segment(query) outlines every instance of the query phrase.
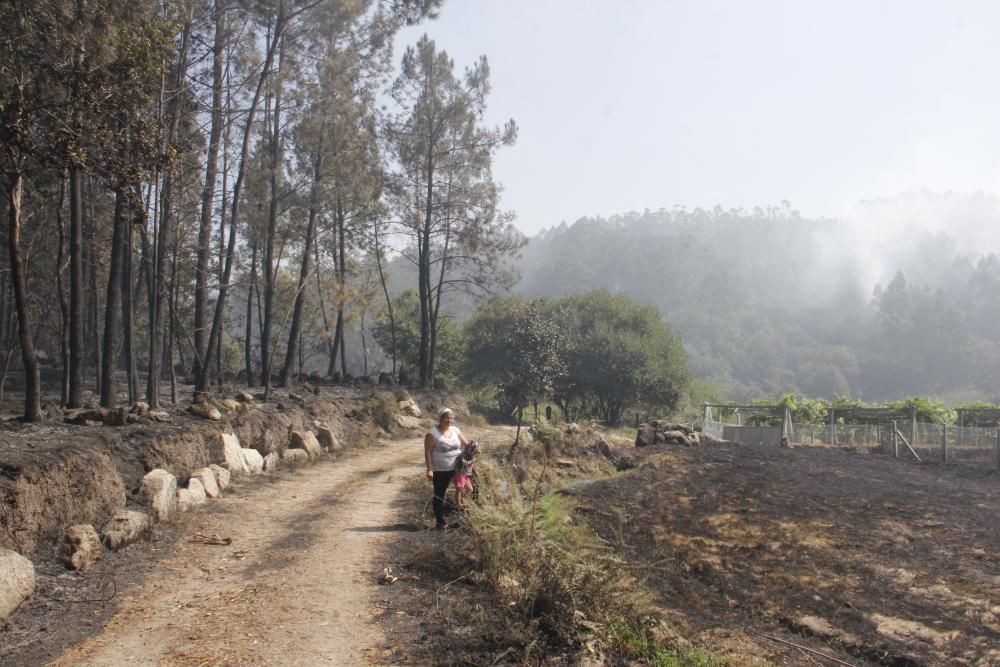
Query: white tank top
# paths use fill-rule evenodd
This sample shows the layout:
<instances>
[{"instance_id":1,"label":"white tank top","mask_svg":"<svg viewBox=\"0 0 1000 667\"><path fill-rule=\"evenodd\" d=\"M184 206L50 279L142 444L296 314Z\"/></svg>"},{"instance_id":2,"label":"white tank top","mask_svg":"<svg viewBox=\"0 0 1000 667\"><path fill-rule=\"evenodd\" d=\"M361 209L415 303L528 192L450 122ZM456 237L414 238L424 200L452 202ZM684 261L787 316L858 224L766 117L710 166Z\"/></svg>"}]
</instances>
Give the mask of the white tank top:
<instances>
[{"instance_id":1,"label":"white tank top","mask_svg":"<svg viewBox=\"0 0 1000 667\"><path fill-rule=\"evenodd\" d=\"M431 452L432 470L437 471L451 471L455 469L457 460L463 450L460 438L460 431L456 426L451 426L446 433L442 434L436 426L429 432L436 442Z\"/></svg>"}]
</instances>

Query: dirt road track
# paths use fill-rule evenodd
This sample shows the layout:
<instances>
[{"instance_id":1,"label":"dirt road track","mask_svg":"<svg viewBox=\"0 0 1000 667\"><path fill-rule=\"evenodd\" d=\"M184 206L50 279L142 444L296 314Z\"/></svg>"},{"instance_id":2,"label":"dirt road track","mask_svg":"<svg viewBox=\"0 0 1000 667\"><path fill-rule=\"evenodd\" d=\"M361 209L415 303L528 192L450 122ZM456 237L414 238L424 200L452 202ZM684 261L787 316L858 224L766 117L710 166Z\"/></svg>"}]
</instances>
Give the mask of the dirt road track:
<instances>
[{"instance_id":1,"label":"dirt road track","mask_svg":"<svg viewBox=\"0 0 1000 667\"><path fill-rule=\"evenodd\" d=\"M120 608L97 636L63 653L54 665L360 665L380 663L371 651L385 639L374 621L377 611L373 606L382 565L376 561L382 545L392 531L401 529L393 502L407 480L423 474L421 440L411 439L384 443L337 461L328 461L285 475L275 483L261 483L216 500L186 516L185 535L174 556L155 570L139 588L129 591ZM189 541L197 534L232 538L232 544L221 546Z\"/></svg>"}]
</instances>

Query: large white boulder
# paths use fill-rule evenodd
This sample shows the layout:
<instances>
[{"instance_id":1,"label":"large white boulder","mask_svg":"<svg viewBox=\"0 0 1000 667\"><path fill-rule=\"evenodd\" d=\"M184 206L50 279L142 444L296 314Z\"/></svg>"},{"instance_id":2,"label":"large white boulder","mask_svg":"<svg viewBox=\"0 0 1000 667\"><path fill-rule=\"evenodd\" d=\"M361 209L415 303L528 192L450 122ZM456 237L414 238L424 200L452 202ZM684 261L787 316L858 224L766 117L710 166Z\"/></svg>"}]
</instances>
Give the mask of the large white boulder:
<instances>
[{"instance_id":1,"label":"large white boulder","mask_svg":"<svg viewBox=\"0 0 1000 667\"><path fill-rule=\"evenodd\" d=\"M96 529L91 524L79 524L68 527L64 534L61 549L62 560L68 568L82 571L87 569L103 556L103 548Z\"/></svg>"},{"instance_id":2,"label":"large white boulder","mask_svg":"<svg viewBox=\"0 0 1000 667\"><path fill-rule=\"evenodd\" d=\"M207 500L204 488L200 481L197 478L193 477L188 480L188 487L177 490L177 499L178 509L183 512L188 511L198 505L204 504Z\"/></svg>"},{"instance_id":3,"label":"large white boulder","mask_svg":"<svg viewBox=\"0 0 1000 667\"><path fill-rule=\"evenodd\" d=\"M242 448L242 454L244 462L244 469L251 474L258 474L263 471L264 463L263 457L256 449L250 448Z\"/></svg>"},{"instance_id":4,"label":"large white boulder","mask_svg":"<svg viewBox=\"0 0 1000 667\"><path fill-rule=\"evenodd\" d=\"M109 549L116 551L136 541L152 527L152 518L147 514L142 512L130 510L120 510L107 521L102 528L101 533L104 543Z\"/></svg>"},{"instance_id":5,"label":"large white boulder","mask_svg":"<svg viewBox=\"0 0 1000 667\"><path fill-rule=\"evenodd\" d=\"M35 572L32 562L14 551L0 549L0 604L0 621L6 621L22 603L33 594L35 586Z\"/></svg>"},{"instance_id":6,"label":"large white boulder","mask_svg":"<svg viewBox=\"0 0 1000 667\"><path fill-rule=\"evenodd\" d=\"M397 424L401 429L412 430L420 429L422 425L420 420L415 417L401 414L396 417Z\"/></svg>"},{"instance_id":7,"label":"large white boulder","mask_svg":"<svg viewBox=\"0 0 1000 667\"><path fill-rule=\"evenodd\" d=\"M206 497L211 498L216 498L220 496L221 492L214 473L210 468L206 467L198 470L192 473L192 479L197 479L201 484L204 490Z\"/></svg>"},{"instance_id":8,"label":"large white boulder","mask_svg":"<svg viewBox=\"0 0 1000 667\"><path fill-rule=\"evenodd\" d=\"M316 459L321 455L322 451L319 443L314 434L308 431L292 431L290 435L289 448L294 448L301 449L306 451L310 459Z\"/></svg>"},{"instance_id":9,"label":"large white boulder","mask_svg":"<svg viewBox=\"0 0 1000 667\"><path fill-rule=\"evenodd\" d=\"M238 437L234 434L219 434L218 438L213 442L209 452L213 460L222 461L221 465L226 468L233 474L237 475L247 472L242 451Z\"/></svg>"},{"instance_id":10,"label":"large white boulder","mask_svg":"<svg viewBox=\"0 0 1000 667\"><path fill-rule=\"evenodd\" d=\"M226 490L230 484L231 480L231 474L229 470L213 463L209 467L215 477L220 492Z\"/></svg>"},{"instance_id":11,"label":"large white boulder","mask_svg":"<svg viewBox=\"0 0 1000 667\"><path fill-rule=\"evenodd\" d=\"M179 488L177 491L176 501L177 507L177 511L182 513L188 511L196 505L189 489L185 488Z\"/></svg>"},{"instance_id":12,"label":"large white boulder","mask_svg":"<svg viewBox=\"0 0 1000 667\"><path fill-rule=\"evenodd\" d=\"M177 480L175 476L163 469L154 469L145 475L141 484L141 493L154 519L161 522L169 520L177 510Z\"/></svg>"},{"instance_id":13,"label":"large white boulder","mask_svg":"<svg viewBox=\"0 0 1000 667\"><path fill-rule=\"evenodd\" d=\"M197 505L205 504L207 501L207 495L204 486L197 477L191 477L188 481L187 490L191 493L193 501Z\"/></svg>"}]
</instances>

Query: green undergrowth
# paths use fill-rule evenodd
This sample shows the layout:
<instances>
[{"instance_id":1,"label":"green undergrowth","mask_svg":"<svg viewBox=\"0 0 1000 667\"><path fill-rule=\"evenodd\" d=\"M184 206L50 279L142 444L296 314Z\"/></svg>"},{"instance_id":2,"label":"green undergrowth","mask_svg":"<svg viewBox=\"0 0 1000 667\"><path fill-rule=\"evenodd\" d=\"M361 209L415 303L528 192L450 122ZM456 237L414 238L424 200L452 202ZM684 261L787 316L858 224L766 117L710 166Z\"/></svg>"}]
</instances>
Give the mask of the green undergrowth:
<instances>
[{"instance_id":1,"label":"green undergrowth","mask_svg":"<svg viewBox=\"0 0 1000 667\"><path fill-rule=\"evenodd\" d=\"M607 629L612 639L612 643L618 647L621 653L635 659L641 660L657 667L721 667L725 662L700 649L683 650L671 649L656 641L648 632L636 629L625 620L622 619L609 625Z\"/></svg>"},{"instance_id":2,"label":"green undergrowth","mask_svg":"<svg viewBox=\"0 0 1000 667\"><path fill-rule=\"evenodd\" d=\"M556 656L603 654L654 665L712 666L725 664L702 652L677 649L657 639L657 629L661 624L652 601L615 550L574 514L574 492L565 490L565 483L580 483L580 478L552 477L552 458L590 454L589 442L595 433L561 433L557 428L536 428L535 439L513 455L483 457L479 464L479 501L471 507L466 518L473 563L481 584L488 590L500 617L491 619L489 631L499 642L521 647L519 660L530 663L544 663ZM601 475L615 474L606 464L598 469Z\"/></svg>"}]
</instances>

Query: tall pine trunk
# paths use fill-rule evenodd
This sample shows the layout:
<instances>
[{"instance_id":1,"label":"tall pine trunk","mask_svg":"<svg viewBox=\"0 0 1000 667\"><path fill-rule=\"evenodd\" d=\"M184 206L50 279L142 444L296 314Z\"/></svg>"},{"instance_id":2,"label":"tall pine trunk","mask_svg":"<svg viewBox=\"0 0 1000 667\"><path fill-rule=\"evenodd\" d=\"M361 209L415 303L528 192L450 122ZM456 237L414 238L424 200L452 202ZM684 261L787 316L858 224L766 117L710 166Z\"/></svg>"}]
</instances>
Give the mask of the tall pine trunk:
<instances>
[{"instance_id":1,"label":"tall pine trunk","mask_svg":"<svg viewBox=\"0 0 1000 667\"><path fill-rule=\"evenodd\" d=\"M86 233L87 239L87 250L89 270L87 271L88 293L89 299L88 306L88 330L85 337L91 342L90 356L94 375L94 394L100 397L101 340L99 326L99 303L97 253L97 226L96 221L94 183L90 180L88 225Z\"/></svg>"},{"instance_id":2,"label":"tall pine trunk","mask_svg":"<svg viewBox=\"0 0 1000 667\"><path fill-rule=\"evenodd\" d=\"M420 306L420 340L418 360L419 366L419 381L421 387L429 388L431 384L430 348L431 340L431 281L430 274L431 268L430 259L431 229L433 221L433 185L434 171L431 152L432 147L428 145L426 163L426 192L424 218L419 246L418 291Z\"/></svg>"},{"instance_id":3,"label":"tall pine trunk","mask_svg":"<svg viewBox=\"0 0 1000 667\"><path fill-rule=\"evenodd\" d=\"M317 293L317 297L320 308L321 316L323 323L323 329L327 343L329 357L327 373L327 377L332 377L335 370L336 351L333 346L333 340L326 308L325 299L325 295L322 287L321 272L322 265L320 259L319 244L314 242L314 262Z\"/></svg>"},{"instance_id":4,"label":"tall pine trunk","mask_svg":"<svg viewBox=\"0 0 1000 667\"><path fill-rule=\"evenodd\" d=\"M8 250L18 324L18 329L25 383L24 403L24 420L30 422L42 419L40 401L40 372L33 341L33 334L27 300L26 278L20 246L23 178L21 171L15 171L7 189L9 209Z\"/></svg>"},{"instance_id":5,"label":"tall pine trunk","mask_svg":"<svg viewBox=\"0 0 1000 667\"><path fill-rule=\"evenodd\" d=\"M274 312L275 283L277 268L274 264L274 250L281 193L283 158L281 131L282 105L282 71L284 59L284 42L282 38L278 56L278 61L272 118L269 179L270 195L264 250L262 272L264 276L264 298L263 329L261 337L261 365L265 394L270 386L272 367L271 333L273 328Z\"/></svg>"},{"instance_id":6,"label":"tall pine trunk","mask_svg":"<svg viewBox=\"0 0 1000 667\"><path fill-rule=\"evenodd\" d=\"M219 150L223 121L222 115L223 91L223 60L225 44L225 18L226 0L215 0L215 40L213 50L213 66L211 126L206 165L206 172L201 204L196 271L194 326L194 376L207 375L208 369L201 368L206 357L208 281L212 222Z\"/></svg>"},{"instance_id":7,"label":"tall pine trunk","mask_svg":"<svg viewBox=\"0 0 1000 667\"><path fill-rule=\"evenodd\" d=\"M177 241L176 234L172 256L170 284L169 291L167 337L167 353L166 358L169 370L170 394L171 403L176 404L176 370L174 360L176 326L177 270Z\"/></svg>"},{"instance_id":8,"label":"tall pine trunk","mask_svg":"<svg viewBox=\"0 0 1000 667\"><path fill-rule=\"evenodd\" d=\"M270 40L255 92L247 113L247 118L243 135L239 165L232 195L232 204L230 216L230 230L222 281L219 287L204 366L206 370L211 365L213 350L221 336L222 322L235 251L235 244L241 191L247 163L253 122L263 89L271 68L278 42L281 37L287 21L284 11L284 1L280 0L275 32ZM207 383L207 373L203 371L201 375L196 381L196 391L203 391Z\"/></svg>"},{"instance_id":9,"label":"tall pine trunk","mask_svg":"<svg viewBox=\"0 0 1000 667\"><path fill-rule=\"evenodd\" d=\"M64 208L67 178L64 174L60 179L60 185L58 207L56 217L58 237L56 276L56 283L61 314L60 323L61 327L60 336L61 383L60 406L67 406L69 398L69 332L70 328L69 317L69 304L67 299L64 273L66 266L66 232L64 214Z\"/></svg>"},{"instance_id":10,"label":"tall pine trunk","mask_svg":"<svg viewBox=\"0 0 1000 667\"><path fill-rule=\"evenodd\" d=\"M72 167L69 174L70 188L70 224L69 243L70 265L70 299L69 352L69 393L66 407L77 408L82 406L83 376L83 301L82 220L83 214L80 169Z\"/></svg>"},{"instance_id":11,"label":"tall pine trunk","mask_svg":"<svg viewBox=\"0 0 1000 667\"><path fill-rule=\"evenodd\" d=\"M134 304L132 283L133 269L133 243L134 235L133 226L136 221L131 216L124 230L124 258L120 290L123 326L123 351L128 389L128 398L130 406L138 400L138 388L134 349ZM132 211L132 215L138 217L140 211Z\"/></svg>"},{"instance_id":12,"label":"tall pine trunk","mask_svg":"<svg viewBox=\"0 0 1000 667\"><path fill-rule=\"evenodd\" d=\"M124 194L119 187L115 193L115 203L111 252L105 308L103 350L101 361L100 384L100 404L105 407L112 407L115 401L114 378L117 366L116 341L120 323L120 292L122 284L122 272L127 246L125 238L128 223L124 209L126 204Z\"/></svg>"},{"instance_id":13,"label":"tall pine trunk","mask_svg":"<svg viewBox=\"0 0 1000 667\"><path fill-rule=\"evenodd\" d=\"M253 355L252 350L253 324L253 310L257 279L257 249L256 238L254 238L251 247L251 258L250 281L247 292L246 324L245 329L245 341L244 345L246 377L248 387L253 387L255 383L252 364Z\"/></svg>"},{"instance_id":14,"label":"tall pine trunk","mask_svg":"<svg viewBox=\"0 0 1000 667\"><path fill-rule=\"evenodd\" d=\"M154 247L155 251L151 295L149 331L149 372L147 378L146 398L151 408L159 408L159 388L161 377L162 336L161 329L163 302L169 298L165 276L168 243L173 232L172 221L173 168L168 168L164 177L163 188L158 208L160 221ZM166 147L172 146L176 136L182 110L183 92L186 86L187 60L191 42L192 20L190 13L184 24L177 65L173 78L173 95L168 106L167 118Z\"/></svg>"},{"instance_id":15,"label":"tall pine trunk","mask_svg":"<svg viewBox=\"0 0 1000 667\"><path fill-rule=\"evenodd\" d=\"M392 302L388 292L386 277L383 269L381 252L379 247L378 226L378 221L375 220L373 226L375 258L380 281L386 301L387 312L390 324L391 342L392 374L394 378L397 370L396 349L396 328Z\"/></svg>"},{"instance_id":16,"label":"tall pine trunk","mask_svg":"<svg viewBox=\"0 0 1000 667\"><path fill-rule=\"evenodd\" d=\"M323 154L323 144L321 136L318 150L314 158L313 182L310 195L310 202L304 248L301 262L299 279L293 307L293 313L286 351L286 355L280 378L280 386L287 386L290 373L300 346L302 310L305 298L305 287L309 276L313 242L318 211L319 187L322 176Z\"/></svg>"}]
</instances>

